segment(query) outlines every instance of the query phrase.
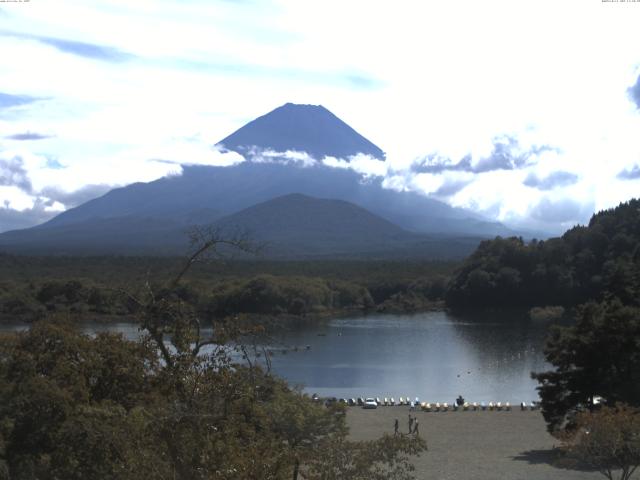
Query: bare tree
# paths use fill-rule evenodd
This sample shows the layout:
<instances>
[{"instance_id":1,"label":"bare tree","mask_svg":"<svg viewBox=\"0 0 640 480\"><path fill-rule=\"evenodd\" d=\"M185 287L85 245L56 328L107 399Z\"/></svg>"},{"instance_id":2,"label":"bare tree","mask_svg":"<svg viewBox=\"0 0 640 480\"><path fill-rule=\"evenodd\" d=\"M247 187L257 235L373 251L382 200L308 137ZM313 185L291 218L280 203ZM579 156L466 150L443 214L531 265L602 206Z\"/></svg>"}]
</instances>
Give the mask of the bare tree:
<instances>
[{"instance_id":1,"label":"bare tree","mask_svg":"<svg viewBox=\"0 0 640 480\"><path fill-rule=\"evenodd\" d=\"M196 263L211 259L219 260L228 259L238 252L246 254L258 254L262 247L249 239L248 233L241 231L224 231L215 227L194 227L189 233L191 247L185 261L175 276L163 287L159 289L153 287L147 278L144 294L137 296L124 292L137 305L140 325L140 329L149 336L160 352L162 359L169 368L174 368L179 363L190 364L206 346L221 346L230 333L221 328L214 329L212 335L204 336L202 321L193 305L182 300L177 289L189 271Z\"/></svg>"}]
</instances>

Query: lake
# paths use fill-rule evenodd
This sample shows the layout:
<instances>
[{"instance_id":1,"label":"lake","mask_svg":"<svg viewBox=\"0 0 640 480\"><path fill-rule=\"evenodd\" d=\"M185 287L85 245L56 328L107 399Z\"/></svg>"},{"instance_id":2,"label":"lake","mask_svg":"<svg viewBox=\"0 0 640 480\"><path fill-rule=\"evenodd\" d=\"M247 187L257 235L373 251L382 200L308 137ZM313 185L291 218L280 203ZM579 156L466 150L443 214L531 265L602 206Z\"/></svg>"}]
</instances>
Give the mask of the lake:
<instances>
[{"instance_id":1,"label":"lake","mask_svg":"<svg viewBox=\"0 0 640 480\"><path fill-rule=\"evenodd\" d=\"M274 336L274 341L267 346L274 354L270 357L273 371L292 383L302 385L308 393L339 397L419 397L421 401L451 402L460 394L469 402L509 401L513 404L538 399L535 381L530 378L530 372L548 369L542 352L549 323L530 320L525 315L516 313L486 314L462 317L442 312L431 312L415 315L371 315L364 317L335 319L323 324L301 328ZM124 323L107 325L95 323L83 325L86 333L106 330L122 332L128 338L138 337L137 326ZM19 326L3 326L5 331Z\"/></svg>"}]
</instances>

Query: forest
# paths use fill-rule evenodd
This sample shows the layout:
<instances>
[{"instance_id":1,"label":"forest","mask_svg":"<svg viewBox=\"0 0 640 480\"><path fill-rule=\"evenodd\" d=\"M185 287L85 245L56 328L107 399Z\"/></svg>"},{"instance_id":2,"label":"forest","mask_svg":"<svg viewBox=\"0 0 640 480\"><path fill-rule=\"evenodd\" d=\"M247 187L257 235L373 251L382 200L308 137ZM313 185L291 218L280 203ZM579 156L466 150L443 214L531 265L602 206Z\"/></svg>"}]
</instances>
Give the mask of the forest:
<instances>
[{"instance_id":1,"label":"forest","mask_svg":"<svg viewBox=\"0 0 640 480\"><path fill-rule=\"evenodd\" d=\"M635 199L621 204L615 208L594 214L587 226L576 226L560 237L541 241L534 240L527 243L521 238L498 238L482 242L475 252L463 262L451 279L446 292L446 305L455 309L497 307L528 307L552 305L575 306L591 300L600 301L615 298L628 305L640 305L640 200Z\"/></svg>"},{"instance_id":2,"label":"forest","mask_svg":"<svg viewBox=\"0 0 640 480\"><path fill-rule=\"evenodd\" d=\"M461 263L418 260L361 260L271 261L258 258L200 262L194 265L189 279L180 286L180 296L197 306L203 316L244 314L272 319L306 321L348 313L388 312L409 313L433 309L520 308L555 306L573 307L591 300L600 301L615 298L628 305L638 305L640 297L640 200L631 200L615 208L595 214L587 226L577 226L555 239L526 241L518 237L484 240L472 255ZM147 284L158 287L177 269L183 259L166 257L34 257L0 254L0 321L32 321L52 313L61 313L102 321L131 317L136 311L125 293L136 293Z\"/></svg>"},{"instance_id":3,"label":"forest","mask_svg":"<svg viewBox=\"0 0 640 480\"><path fill-rule=\"evenodd\" d=\"M178 293L183 300L193 303L204 317L240 314L283 321L308 321L347 313L388 312L413 312L442 307L447 282L456 264L452 262L404 261L268 261L258 259L252 260L205 261L194 264L189 276L180 286ZM73 318L105 322L134 318L136 307L129 300L128 294L136 294L147 285L160 289L185 260L181 258L153 257L30 257L0 255L0 322L31 322L52 313L65 314Z\"/></svg>"}]
</instances>

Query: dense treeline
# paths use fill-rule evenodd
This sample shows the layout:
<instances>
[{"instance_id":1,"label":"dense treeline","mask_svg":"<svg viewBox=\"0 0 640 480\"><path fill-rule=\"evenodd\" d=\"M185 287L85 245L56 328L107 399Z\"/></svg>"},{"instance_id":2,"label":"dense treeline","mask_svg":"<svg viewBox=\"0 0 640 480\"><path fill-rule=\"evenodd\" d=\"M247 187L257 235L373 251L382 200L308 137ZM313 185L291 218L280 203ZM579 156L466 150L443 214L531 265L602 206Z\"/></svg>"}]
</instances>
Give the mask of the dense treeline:
<instances>
[{"instance_id":1,"label":"dense treeline","mask_svg":"<svg viewBox=\"0 0 640 480\"><path fill-rule=\"evenodd\" d=\"M143 336L137 341L128 341L118 334L100 333L95 336L81 334L70 323L53 318L37 322L28 331L0 335L0 479L98 479L131 480L137 479L224 480L267 479L413 479L410 457L424 451L427 445L418 437L387 436L368 442L349 441L344 408L337 404L323 405L300 393L253 362L234 363L229 352L243 348L242 342L252 333L214 321L213 337L202 337L198 322L193 319L193 307L180 299L180 295L171 288L135 299L138 305L137 317Z\"/></svg>"},{"instance_id":2,"label":"dense treeline","mask_svg":"<svg viewBox=\"0 0 640 480\"><path fill-rule=\"evenodd\" d=\"M318 277L356 281L378 281L384 279L403 280L420 278L426 274L438 274L447 275L457 266L457 262L449 262L418 260L328 260L280 261L267 260L255 255L253 259L208 261L204 259L193 265L189 275L189 282L202 280L207 281L231 278L246 278L266 273L278 276L297 276ZM184 262L184 256L172 257L136 256L25 256L4 254L0 251L0 281L44 279L79 278L111 284L125 282L134 285L150 277L165 280L171 278Z\"/></svg>"},{"instance_id":3,"label":"dense treeline","mask_svg":"<svg viewBox=\"0 0 640 480\"><path fill-rule=\"evenodd\" d=\"M407 312L423 310L440 305L453 264L448 263L364 262L288 262L237 261L224 263L202 263L194 265L192 275L176 290L182 299L195 305L204 318L240 314L275 317L313 318L344 313L378 310ZM180 265L181 259L152 259L119 257L55 258L5 256L0 257L0 321L32 321L53 313L62 313L87 320L109 320L134 316L137 309L126 293L136 293L148 283L152 289L158 289Z\"/></svg>"},{"instance_id":4,"label":"dense treeline","mask_svg":"<svg viewBox=\"0 0 640 480\"><path fill-rule=\"evenodd\" d=\"M562 237L526 243L520 238L499 238L482 242L478 248L463 264L452 279L446 294L447 305L455 308L478 307L555 305L573 306L592 300L601 300L614 297L629 305L638 305L640 301L640 200L631 200L613 209L600 212L594 215L587 226L576 226L565 233Z\"/></svg>"},{"instance_id":5,"label":"dense treeline","mask_svg":"<svg viewBox=\"0 0 640 480\"><path fill-rule=\"evenodd\" d=\"M589 302L576 309L575 324L567 327L556 326L551 329L545 350L546 359L556 369L532 374L540 383L538 390L543 404L543 414L551 432L568 427L574 427L575 413L594 408L594 399L598 399L600 403L615 407L619 402L640 408L640 312L640 308L623 304L617 299L601 303Z\"/></svg>"}]
</instances>

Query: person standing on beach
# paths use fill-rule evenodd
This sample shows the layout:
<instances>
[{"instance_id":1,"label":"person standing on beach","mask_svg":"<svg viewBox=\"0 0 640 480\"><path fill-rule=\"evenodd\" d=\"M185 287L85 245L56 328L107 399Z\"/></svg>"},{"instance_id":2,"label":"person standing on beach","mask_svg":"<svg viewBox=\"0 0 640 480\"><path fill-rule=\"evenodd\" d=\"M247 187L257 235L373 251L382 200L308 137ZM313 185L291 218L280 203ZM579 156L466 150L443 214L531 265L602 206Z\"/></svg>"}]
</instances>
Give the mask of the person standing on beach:
<instances>
[{"instance_id":1,"label":"person standing on beach","mask_svg":"<svg viewBox=\"0 0 640 480\"><path fill-rule=\"evenodd\" d=\"M413 432L417 437L419 434L419 423L417 418L416 417L413 428Z\"/></svg>"},{"instance_id":2,"label":"person standing on beach","mask_svg":"<svg viewBox=\"0 0 640 480\"><path fill-rule=\"evenodd\" d=\"M410 413L408 417L409 433L410 435L412 432L413 422L414 420Z\"/></svg>"},{"instance_id":3,"label":"person standing on beach","mask_svg":"<svg viewBox=\"0 0 640 480\"><path fill-rule=\"evenodd\" d=\"M399 433L399 422L397 418L396 417L394 424L394 435L398 435Z\"/></svg>"}]
</instances>

